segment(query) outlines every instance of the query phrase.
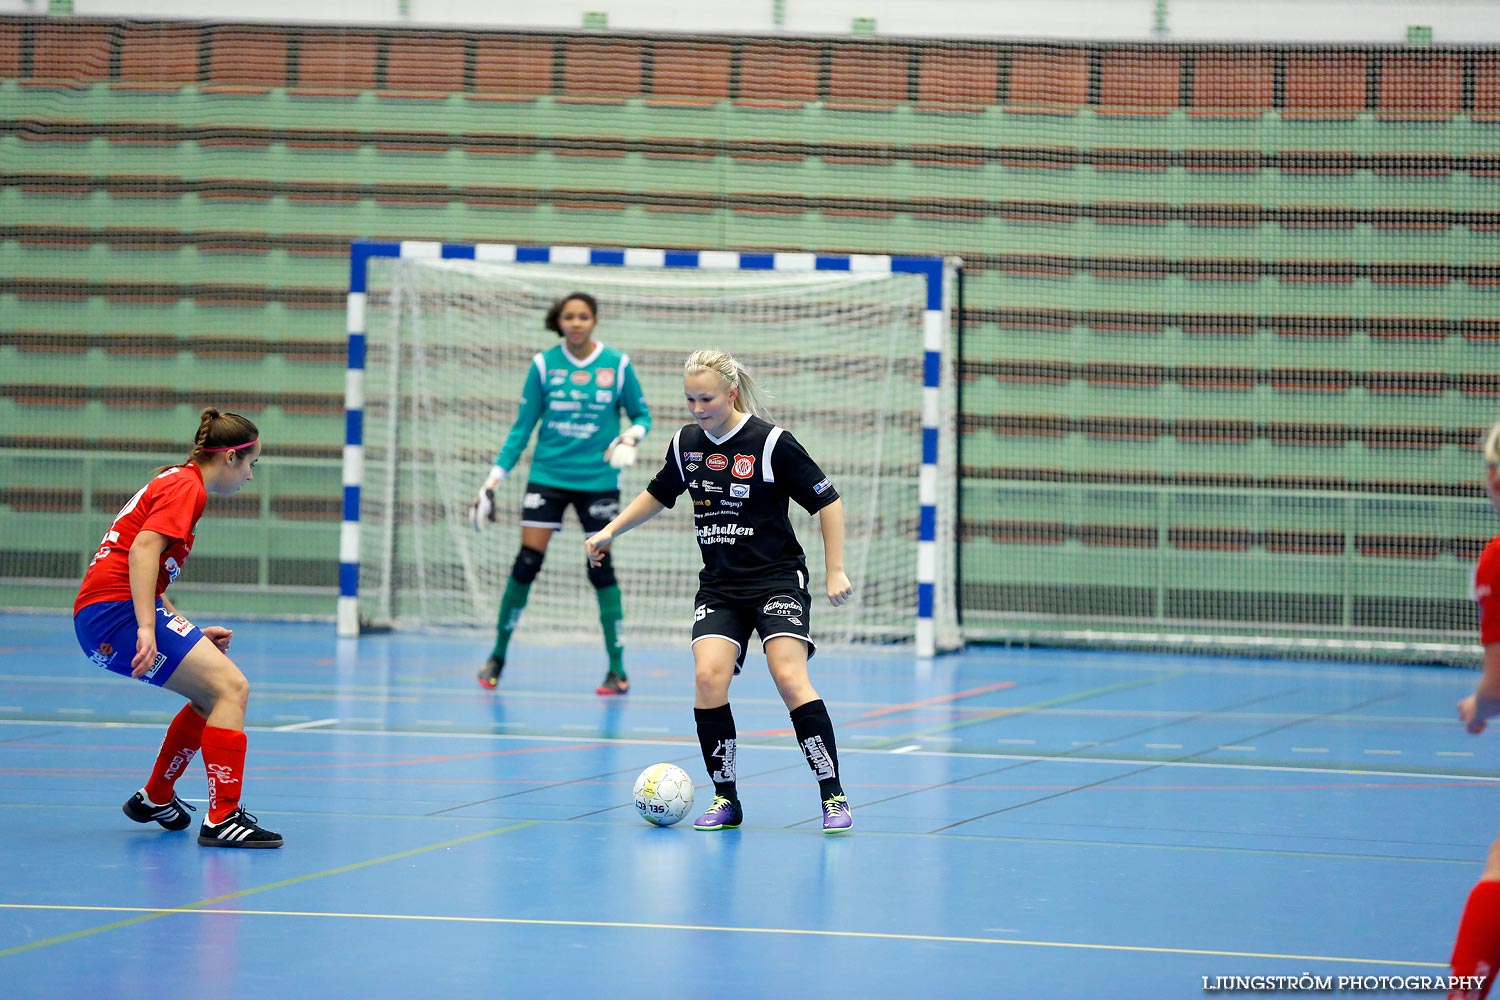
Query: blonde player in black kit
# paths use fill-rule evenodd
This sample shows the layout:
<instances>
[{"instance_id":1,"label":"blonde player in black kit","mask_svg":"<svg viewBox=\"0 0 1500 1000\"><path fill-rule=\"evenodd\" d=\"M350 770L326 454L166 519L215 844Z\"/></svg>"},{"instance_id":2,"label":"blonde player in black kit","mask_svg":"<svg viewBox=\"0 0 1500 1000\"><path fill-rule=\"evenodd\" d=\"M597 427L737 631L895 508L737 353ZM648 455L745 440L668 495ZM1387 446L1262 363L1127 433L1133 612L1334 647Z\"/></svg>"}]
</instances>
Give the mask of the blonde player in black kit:
<instances>
[{"instance_id":1,"label":"blonde player in black kit","mask_svg":"<svg viewBox=\"0 0 1500 1000\"><path fill-rule=\"evenodd\" d=\"M746 370L727 353L704 349L691 355L684 366L684 393L694 420L673 435L662 467L644 491L585 544L590 561L601 559L618 536L673 506L684 491L690 495L703 566L695 607L692 646L695 663L695 719L703 757L716 791L710 807L693 825L705 831L739 828L744 816L736 791L736 730L728 695L731 679L741 669L752 630L759 632L770 673L790 713L797 740L819 784L824 833L837 835L852 828L852 816L840 780L833 727L826 707L808 680L808 660L815 650L810 628L811 603L805 558L787 515L789 499L818 516L824 541L826 596L835 608L845 604L853 590L843 567L844 525L841 499L829 479L791 434L757 415L756 385Z\"/></svg>"}]
</instances>

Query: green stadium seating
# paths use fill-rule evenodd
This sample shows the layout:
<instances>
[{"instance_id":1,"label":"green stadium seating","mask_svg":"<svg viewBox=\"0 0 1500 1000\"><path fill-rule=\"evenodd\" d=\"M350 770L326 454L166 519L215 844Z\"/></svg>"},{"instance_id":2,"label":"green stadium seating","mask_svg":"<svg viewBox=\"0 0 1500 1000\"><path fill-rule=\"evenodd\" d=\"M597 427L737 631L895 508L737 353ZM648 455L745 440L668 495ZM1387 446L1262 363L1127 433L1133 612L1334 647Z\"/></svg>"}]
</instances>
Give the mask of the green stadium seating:
<instances>
[{"instance_id":1,"label":"green stadium seating","mask_svg":"<svg viewBox=\"0 0 1500 1000\"><path fill-rule=\"evenodd\" d=\"M289 467L265 495L233 512L255 526L206 562L227 583L329 579L337 546L345 245L356 238L956 253L966 260L965 587L999 607L1140 606L1152 615L1208 613L1215 570L1233 556L1239 614L1263 614L1254 593L1291 593L1294 566L1338 566L1305 592L1307 619L1389 623L1404 592L1459 622L1461 569L1476 547L1473 439L1495 414L1500 156L1491 151L1500 109L1500 57L1489 51L736 38L264 25L0 16L0 219L0 458L7 522L0 567L45 566L70 574L118 496L80 480L78 462L117 448L178 456L172 433L209 401L252 409ZM1349 487L1410 502L1457 504L1449 529L1413 530L1415 507L1361 508L1359 530L1292 503L1297 492Z\"/></svg>"}]
</instances>

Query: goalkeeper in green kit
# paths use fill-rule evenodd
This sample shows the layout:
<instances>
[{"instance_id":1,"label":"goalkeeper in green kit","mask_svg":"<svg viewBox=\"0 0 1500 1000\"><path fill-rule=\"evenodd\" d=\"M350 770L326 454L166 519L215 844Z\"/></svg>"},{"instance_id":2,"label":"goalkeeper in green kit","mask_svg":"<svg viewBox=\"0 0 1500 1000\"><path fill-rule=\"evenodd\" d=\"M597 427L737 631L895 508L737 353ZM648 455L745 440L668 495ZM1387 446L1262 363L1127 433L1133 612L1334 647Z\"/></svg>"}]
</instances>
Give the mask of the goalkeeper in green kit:
<instances>
[{"instance_id":1,"label":"goalkeeper in green kit","mask_svg":"<svg viewBox=\"0 0 1500 1000\"><path fill-rule=\"evenodd\" d=\"M586 534L597 532L620 512L619 470L634 464L637 446L652 426L650 411L628 356L593 339L599 311L592 295L576 291L553 304L544 325L563 339L562 343L536 355L526 373L518 415L469 514L476 532L495 520L494 492L522 455L540 421L529 479L522 503L521 542L499 607L496 644L477 677L482 686L495 689L504 668L506 652L553 534L562 528L563 513L572 505ZM608 673L595 692L601 695L622 695L630 688L623 662L622 598L609 556L586 571L596 595L609 664Z\"/></svg>"}]
</instances>

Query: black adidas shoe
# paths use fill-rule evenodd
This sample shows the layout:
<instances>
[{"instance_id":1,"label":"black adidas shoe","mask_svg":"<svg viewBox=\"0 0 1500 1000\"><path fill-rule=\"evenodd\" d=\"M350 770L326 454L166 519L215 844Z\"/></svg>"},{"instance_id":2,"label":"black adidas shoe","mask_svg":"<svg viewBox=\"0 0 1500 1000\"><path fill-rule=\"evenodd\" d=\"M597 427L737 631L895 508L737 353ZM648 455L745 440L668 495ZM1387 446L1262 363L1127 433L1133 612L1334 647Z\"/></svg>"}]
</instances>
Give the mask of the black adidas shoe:
<instances>
[{"instance_id":1,"label":"black adidas shoe","mask_svg":"<svg viewBox=\"0 0 1500 1000\"><path fill-rule=\"evenodd\" d=\"M478 683L485 688L492 689L497 687L499 678L504 666L504 659L490 655L477 675Z\"/></svg>"},{"instance_id":2,"label":"black adidas shoe","mask_svg":"<svg viewBox=\"0 0 1500 1000\"><path fill-rule=\"evenodd\" d=\"M159 806L148 803L143 790L138 791L122 805L122 810L126 816L138 823L156 822L169 831L181 831L191 824L190 811L197 811L194 807L175 796L169 804Z\"/></svg>"},{"instance_id":3,"label":"black adidas shoe","mask_svg":"<svg viewBox=\"0 0 1500 1000\"><path fill-rule=\"evenodd\" d=\"M219 824L211 824L205 820L200 829L198 840L199 845L234 848L280 848L284 843L282 835L260 828L256 817L248 813L242 808L238 808Z\"/></svg>"}]
</instances>

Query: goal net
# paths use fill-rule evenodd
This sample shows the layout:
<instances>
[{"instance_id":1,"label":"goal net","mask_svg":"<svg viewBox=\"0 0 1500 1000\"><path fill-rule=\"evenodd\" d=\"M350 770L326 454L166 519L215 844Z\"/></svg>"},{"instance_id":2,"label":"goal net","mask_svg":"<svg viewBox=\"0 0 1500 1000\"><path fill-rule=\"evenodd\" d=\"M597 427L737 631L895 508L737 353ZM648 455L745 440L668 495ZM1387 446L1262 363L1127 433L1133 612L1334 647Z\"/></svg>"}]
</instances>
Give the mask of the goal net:
<instances>
[{"instance_id":1,"label":"goal net","mask_svg":"<svg viewBox=\"0 0 1500 1000\"><path fill-rule=\"evenodd\" d=\"M557 341L542 323L549 305L572 291L588 291L600 302L596 339L628 353L653 411L654 428L621 478L622 505L635 496L658 470L672 434L688 420L682 392L682 363L695 348L718 347L733 353L764 386L771 419L794 433L834 481L846 508L846 568L856 590L841 611L822 604L813 632L820 643L912 641L918 608L919 481L923 458L924 358L923 314L929 300L926 276L885 271L791 271L599 266L400 258L371 259L365 305L364 462L359 507L358 611L361 627L492 626L516 552L531 446L497 491L497 523L479 534L470 529L466 513L514 419L531 358ZM688 635L700 564L688 506L680 504L617 541L613 559L625 600L627 638L647 641L678 641ZM569 512L531 592L522 627L528 639L591 642L599 633L595 595L586 579L581 527ZM957 640L952 598L952 434L944 434L936 552L938 628L944 646ZM807 558L815 598L823 587L823 553L818 521L793 503L789 512Z\"/></svg>"}]
</instances>

